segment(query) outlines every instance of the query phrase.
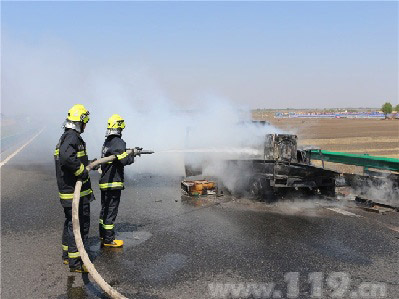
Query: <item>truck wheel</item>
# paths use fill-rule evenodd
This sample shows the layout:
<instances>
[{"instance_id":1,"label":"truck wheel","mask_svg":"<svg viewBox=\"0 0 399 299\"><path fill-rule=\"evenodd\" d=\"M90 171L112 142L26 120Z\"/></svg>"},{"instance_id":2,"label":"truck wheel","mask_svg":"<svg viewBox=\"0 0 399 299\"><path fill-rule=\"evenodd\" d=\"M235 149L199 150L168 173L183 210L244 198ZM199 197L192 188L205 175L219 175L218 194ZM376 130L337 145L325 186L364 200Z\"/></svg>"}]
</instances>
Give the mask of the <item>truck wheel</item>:
<instances>
[{"instance_id":1,"label":"truck wheel","mask_svg":"<svg viewBox=\"0 0 399 299\"><path fill-rule=\"evenodd\" d=\"M277 198L274 192L272 191L268 191L270 192L266 192L263 194L262 195L261 201L265 202L270 203L277 201Z\"/></svg>"},{"instance_id":2,"label":"truck wheel","mask_svg":"<svg viewBox=\"0 0 399 299\"><path fill-rule=\"evenodd\" d=\"M320 194L326 196L331 197L335 197L335 186L322 186L324 187L319 187Z\"/></svg>"},{"instance_id":3,"label":"truck wheel","mask_svg":"<svg viewBox=\"0 0 399 299\"><path fill-rule=\"evenodd\" d=\"M275 196L273 188L270 185L270 180L262 176L257 176L259 177L255 177L251 180L250 185L249 192L251 197L265 202L272 202L276 200L276 196Z\"/></svg>"},{"instance_id":4,"label":"truck wheel","mask_svg":"<svg viewBox=\"0 0 399 299\"><path fill-rule=\"evenodd\" d=\"M299 189L302 196L308 197L310 196L314 196L316 193L317 189L307 187L303 187Z\"/></svg>"},{"instance_id":5,"label":"truck wheel","mask_svg":"<svg viewBox=\"0 0 399 299\"><path fill-rule=\"evenodd\" d=\"M262 184L260 180L255 178L251 180L249 184L249 194L252 198L259 199L261 196Z\"/></svg>"}]
</instances>

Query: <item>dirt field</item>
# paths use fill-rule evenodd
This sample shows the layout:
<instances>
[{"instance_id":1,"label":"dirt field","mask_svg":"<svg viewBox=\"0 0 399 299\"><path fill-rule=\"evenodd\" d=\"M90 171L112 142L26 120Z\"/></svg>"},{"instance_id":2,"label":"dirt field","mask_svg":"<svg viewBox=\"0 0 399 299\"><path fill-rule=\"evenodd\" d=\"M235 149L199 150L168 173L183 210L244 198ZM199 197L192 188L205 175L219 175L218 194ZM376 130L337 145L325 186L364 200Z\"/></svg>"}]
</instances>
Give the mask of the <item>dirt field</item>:
<instances>
[{"instance_id":1,"label":"dirt field","mask_svg":"<svg viewBox=\"0 0 399 299\"><path fill-rule=\"evenodd\" d=\"M381 120L359 119L279 119L271 118L267 120L273 125L281 129L298 135L298 141L300 145L310 145L319 147L325 150L337 151L360 154L369 154L369 155L399 158L399 120ZM355 167L348 167L328 163L328 167L341 171L358 172L361 170Z\"/></svg>"}]
</instances>

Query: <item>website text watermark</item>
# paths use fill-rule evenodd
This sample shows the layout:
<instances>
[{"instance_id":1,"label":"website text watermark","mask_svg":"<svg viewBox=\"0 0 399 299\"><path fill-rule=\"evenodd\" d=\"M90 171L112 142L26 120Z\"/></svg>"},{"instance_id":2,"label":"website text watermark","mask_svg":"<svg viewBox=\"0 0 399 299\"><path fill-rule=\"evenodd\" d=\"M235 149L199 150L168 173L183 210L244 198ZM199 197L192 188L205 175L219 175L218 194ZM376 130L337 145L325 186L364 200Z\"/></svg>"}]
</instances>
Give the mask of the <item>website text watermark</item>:
<instances>
[{"instance_id":1,"label":"website text watermark","mask_svg":"<svg viewBox=\"0 0 399 299\"><path fill-rule=\"evenodd\" d=\"M299 298L301 287L306 287L309 293L310 298L387 298L387 287L385 283L377 282L362 282L355 285L351 279L350 275L345 272L332 272L325 276L323 272L312 272L308 274L304 281L299 272L289 272L284 275L284 281L285 287L277 288L276 282L259 282L261 283L245 282L229 283L217 282L208 284L208 290L211 298Z\"/></svg>"}]
</instances>

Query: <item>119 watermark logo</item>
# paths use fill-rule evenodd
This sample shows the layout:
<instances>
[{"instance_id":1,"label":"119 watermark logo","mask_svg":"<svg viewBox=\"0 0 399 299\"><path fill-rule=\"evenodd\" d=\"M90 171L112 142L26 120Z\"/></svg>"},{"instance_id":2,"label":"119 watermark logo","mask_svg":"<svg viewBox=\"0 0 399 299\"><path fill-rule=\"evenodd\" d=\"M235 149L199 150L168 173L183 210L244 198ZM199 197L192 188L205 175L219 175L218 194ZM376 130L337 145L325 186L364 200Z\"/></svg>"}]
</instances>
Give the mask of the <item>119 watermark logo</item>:
<instances>
[{"instance_id":1,"label":"119 watermark logo","mask_svg":"<svg viewBox=\"0 0 399 299\"><path fill-rule=\"evenodd\" d=\"M307 277L305 284L310 298L387 298L387 289L385 283L362 282L356 285L353 285L349 274L345 272L333 272L324 277L323 272L311 272ZM211 298L296 298L300 296L300 284L300 272L289 272L284 275L284 281L285 285L284 290L277 289L276 283L272 282L252 283L247 282L227 283L218 282L209 284L208 287L209 294Z\"/></svg>"}]
</instances>

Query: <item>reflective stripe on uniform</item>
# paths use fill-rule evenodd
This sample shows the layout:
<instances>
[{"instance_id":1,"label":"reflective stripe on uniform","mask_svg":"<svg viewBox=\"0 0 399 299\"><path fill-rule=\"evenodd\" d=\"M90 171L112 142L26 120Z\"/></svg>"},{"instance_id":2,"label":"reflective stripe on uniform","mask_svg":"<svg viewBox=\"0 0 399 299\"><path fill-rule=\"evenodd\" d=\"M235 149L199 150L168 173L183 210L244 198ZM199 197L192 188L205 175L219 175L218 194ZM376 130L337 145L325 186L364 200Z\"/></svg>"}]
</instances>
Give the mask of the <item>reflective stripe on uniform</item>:
<instances>
[{"instance_id":1,"label":"reflective stripe on uniform","mask_svg":"<svg viewBox=\"0 0 399 299\"><path fill-rule=\"evenodd\" d=\"M64 245L62 245L63 252L64 251L68 251L68 246Z\"/></svg>"},{"instance_id":2,"label":"reflective stripe on uniform","mask_svg":"<svg viewBox=\"0 0 399 299\"><path fill-rule=\"evenodd\" d=\"M120 160L128 156L127 152L123 152L122 154L118 155L117 156L118 160Z\"/></svg>"},{"instance_id":3,"label":"reflective stripe on uniform","mask_svg":"<svg viewBox=\"0 0 399 299\"><path fill-rule=\"evenodd\" d=\"M78 151L77 153L77 157L79 157L79 158L87 155L85 150L81 151Z\"/></svg>"},{"instance_id":4,"label":"reflective stripe on uniform","mask_svg":"<svg viewBox=\"0 0 399 299\"><path fill-rule=\"evenodd\" d=\"M77 176L79 176L82 172L83 174L83 172L85 168L82 162L80 165L80 168L76 171L75 171L74 175Z\"/></svg>"},{"instance_id":5,"label":"reflective stripe on uniform","mask_svg":"<svg viewBox=\"0 0 399 299\"><path fill-rule=\"evenodd\" d=\"M82 151L78 151L77 153L77 157L79 158L87 155L86 151L84 150ZM54 155L57 156L59 155L59 149L57 149L54 151Z\"/></svg>"},{"instance_id":6,"label":"reflective stripe on uniform","mask_svg":"<svg viewBox=\"0 0 399 299\"><path fill-rule=\"evenodd\" d=\"M110 225L103 224L103 228L106 230L110 230L114 229L114 224L110 224Z\"/></svg>"},{"instance_id":7,"label":"reflective stripe on uniform","mask_svg":"<svg viewBox=\"0 0 399 299\"><path fill-rule=\"evenodd\" d=\"M102 224L103 224L103 219L99 219L99 223Z\"/></svg>"},{"instance_id":8,"label":"reflective stripe on uniform","mask_svg":"<svg viewBox=\"0 0 399 299\"><path fill-rule=\"evenodd\" d=\"M99 184L100 189L105 189L115 187L123 187L124 185L124 183L122 182L114 182L110 183L107 183Z\"/></svg>"},{"instance_id":9,"label":"reflective stripe on uniform","mask_svg":"<svg viewBox=\"0 0 399 299\"><path fill-rule=\"evenodd\" d=\"M78 252L73 252L75 253L68 252L68 258L79 258L80 257L80 253Z\"/></svg>"},{"instance_id":10,"label":"reflective stripe on uniform","mask_svg":"<svg viewBox=\"0 0 399 299\"><path fill-rule=\"evenodd\" d=\"M67 200L72 200L73 198L73 193L59 193L59 195L60 199ZM87 190L80 192L80 197L82 197L90 194L94 191L91 189L87 189Z\"/></svg>"}]
</instances>

